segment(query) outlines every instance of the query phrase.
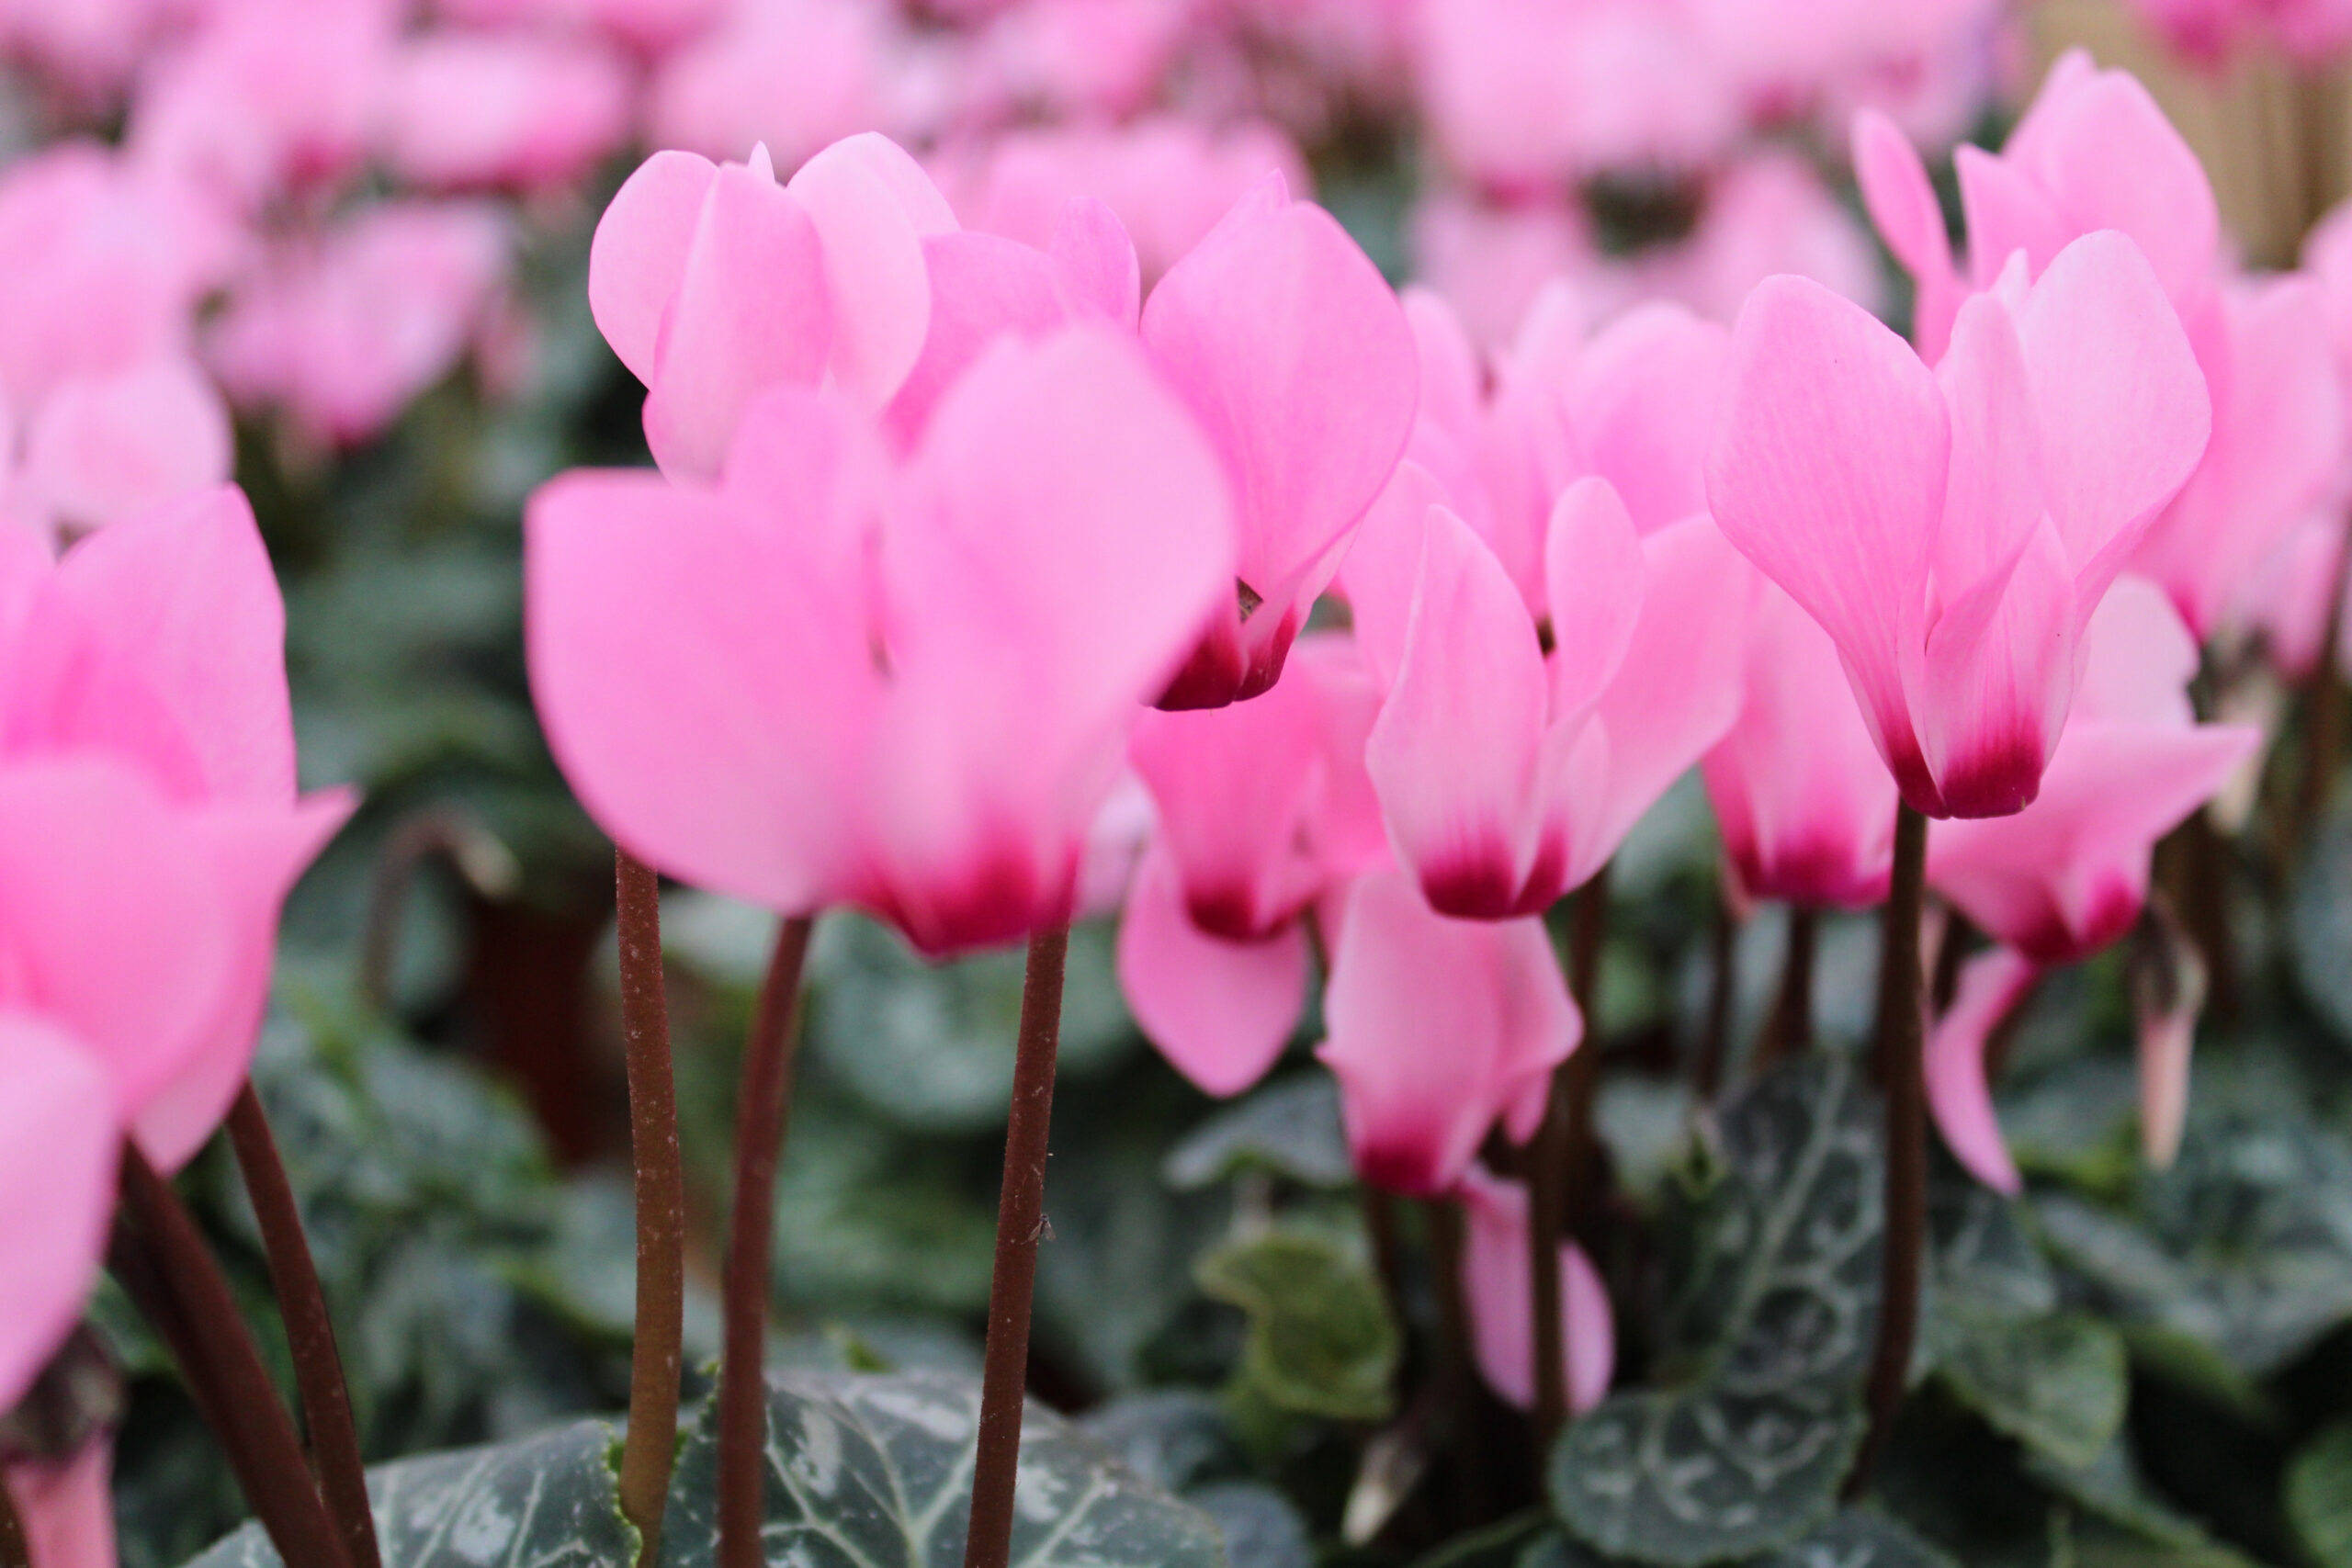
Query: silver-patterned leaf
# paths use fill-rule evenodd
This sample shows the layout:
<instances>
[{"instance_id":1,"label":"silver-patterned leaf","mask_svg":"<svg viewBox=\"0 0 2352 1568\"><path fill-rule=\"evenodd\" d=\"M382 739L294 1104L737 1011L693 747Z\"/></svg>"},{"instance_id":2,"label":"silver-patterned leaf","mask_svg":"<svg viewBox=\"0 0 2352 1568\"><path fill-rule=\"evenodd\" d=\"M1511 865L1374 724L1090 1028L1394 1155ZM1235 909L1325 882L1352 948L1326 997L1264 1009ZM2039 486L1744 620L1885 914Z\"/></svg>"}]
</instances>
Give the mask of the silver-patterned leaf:
<instances>
[{"instance_id":1,"label":"silver-patterned leaf","mask_svg":"<svg viewBox=\"0 0 2352 1568\"><path fill-rule=\"evenodd\" d=\"M1862 1427L1856 1391L1873 1341L1883 1205L1880 1149L1868 1100L1847 1065L1815 1057L1758 1080L1722 1113L1717 1162L1693 1197L1678 1306L1669 1328L1667 1362L1683 1374L1676 1387L1619 1394L1572 1425L1553 1454L1548 1478L1555 1508L1572 1532L1607 1555L1677 1568L1750 1557L1793 1542L1827 1516Z\"/></svg>"},{"instance_id":2,"label":"silver-patterned leaf","mask_svg":"<svg viewBox=\"0 0 2352 1568\"><path fill-rule=\"evenodd\" d=\"M770 1373L763 1557L775 1568L957 1568L964 1558L979 1396L974 1381L945 1374ZM1225 1568L1217 1526L1206 1514L1147 1484L1074 1426L1031 1403L1023 1425L1012 1560L1016 1568ZM662 1534L664 1568L709 1568L715 1562L715 1411L707 1407L684 1443Z\"/></svg>"},{"instance_id":3,"label":"silver-patterned leaf","mask_svg":"<svg viewBox=\"0 0 2352 1568\"><path fill-rule=\"evenodd\" d=\"M1984 1317L1945 1334L1938 1350L1939 1371L1951 1391L1994 1427L2060 1464L2078 1468L2093 1463L2121 1428L2128 1395L2128 1364L2122 1337L2109 1325L2080 1314L2055 1314L2023 1321Z\"/></svg>"},{"instance_id":4,"label":"silver-patterned leaf","mask_svg":"<svg viewBox=\"0 0 2352 1568\"><path fill-rule=\"evenodd\" d=\"M639 1535L621 1517L612 1461L616 1434L606 1423L589 1419L516 1442L430 1455L376 1467L368 1475L385 1568L627 1568L637 1561ZM187 1568L278 1568L280 1560L258 1525L247 1524L194 1560Z\"/></svg>"},{"instance_id":5,"label":"silver-patterned leaf","mask_svg":"<svg viewBox=\"0 0 2352 1568\"><path fill-rule=\"evenodd\" d=\"M1842 1512L1799 1541L1751 1564L1749 1568L1955 1568L1950 1559L1885 1516L1860 1508Z\"/></svg>"},{"instance_id":6,"label":"silver-patterned leaf","mask_svg":"<svg viewBox=\"0 0 2352 1568\"><path fill-rule=\"evenodd\" d=\"M1199 1190L1244 1169L1265 1169L1311 1187L1342 1189L1353 1180L1352 1166L1342 1129L1337 1082L1329 1072L1318 1067L1288 1077L1206 1118L1170 1150L1162 1168L1165 1179L1180 1190Z\"/></svg>"}]
</instances>

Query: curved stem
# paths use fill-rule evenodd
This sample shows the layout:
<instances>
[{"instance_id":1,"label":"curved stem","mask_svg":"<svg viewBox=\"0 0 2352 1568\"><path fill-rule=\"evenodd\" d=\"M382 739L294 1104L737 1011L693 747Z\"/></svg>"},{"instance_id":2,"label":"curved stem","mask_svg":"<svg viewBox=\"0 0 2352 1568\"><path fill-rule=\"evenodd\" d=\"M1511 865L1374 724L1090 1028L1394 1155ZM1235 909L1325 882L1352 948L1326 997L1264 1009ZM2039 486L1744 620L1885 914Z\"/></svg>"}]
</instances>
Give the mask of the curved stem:
<instances>
[{"instance_id":1,"label":"curved stem","mask_svg":"<svg viewBox=\"0 0 2352 1568\"><path fill-rule=\"evenodd\" d=\"M228 1115L227 1127L239 1168L257 1218L274 1292L287 1334L317 1483L338 1525L352 1568L379 1568L381 1559L366 1484L364 1461L329 1310L303 1229L300 1210L263 1106L249 1080L242 1089Z\"/></svg>"},{"instance_id":2,"label":"curved stem","mask_svg":"<svg viewBox=\"0 0 2352 1568\"><path fill-rule=\"evenodd\" d=\"M785 919L779 928L747 1042L737 1121L733 1198L724 1276L724 1334L718 1416L718 1559L721 1568L763 1568L763 1476L766 1404L763 1347L769 1303L775 1182L796 1066L800 979L811 928L808 917Z\"/></svg>"},{"instance_id":3,"label":"curved stem","mask_svg":"<svg viewBox=\"0 0 2352 1568\"><path fill-rule=\"evenodd\" d=\"M121 1165L119 1206L109 1245L108 1266L170 1349L256 1517L288 1568L351 1568L344 1545L309 1470L288 1414L280 1402L232 1295L187 1209L133 1142L126 1139Z\"/></svg>"},{"instance_id":4,"label":"curved stem","mask_svg":"<svg viewBox=\"0 0 2352 1568\"><path fill-rule=\"evenodd\" d=\"M1043 1228L1043 1200L1069 932L1067 923L1034 936L1029 944L990 1292L971 1508L964 1568L1005 1568L1009 1561L1037 1249Z\"/></svg>"},{"instance_id":5,"label":"curved stem","mask_svg":"<svg viewBox=\"0 0 2352 1568\"><path fill-rule=\"evenodd\" d=\"M621 1009L631 1135L636 1240L636 1292L628 1424L617 1483L623 1514L640 1532L642 1565L659 1562L661 1530L675 1448L683 1342L685 1202L662 964L658 875L650 868L616 848L616 884Z\"/></svg>"},{"instance_id":6,"label":"curved stem","mask_svg":"<svg viewBox=\"0 0 2352 1568\"><path fill-rule=\"evenodd\" d=\"M1568 965L1570 988L1584 1020L1584 1039L1553 1075L1545 1115L1530 1149L1530 1227L1535 1421L1542 1464L1567 1419L1566 1351L1563 1335L1559 1251L1594 1200L1589 1182L1596 1154L1591 1113L1600 1058L1597 1008L1599 964L1606 931L1608 869L1605 865L1576 896Z\"/></svg>"},{"instance_id":7,"label":"curved stem","mask_svg":"<svg viewBox=\"0 0 2352 1568\"><path fill-rule=\"evenodd\" d=\"M1919 947L1928 821L1906 804L1898 807L1892 887L1884 916L1878 1002L1876 1060L1885 1102L1884 1236L1877 1339L1867 1386L1868 1432L1845 1489L1849 1499L1866 1491L1904 1397L1917 1330L1927 1206L1926 1120L1922 1059L1924 1019Z\"/></svg>"}]
</instances>

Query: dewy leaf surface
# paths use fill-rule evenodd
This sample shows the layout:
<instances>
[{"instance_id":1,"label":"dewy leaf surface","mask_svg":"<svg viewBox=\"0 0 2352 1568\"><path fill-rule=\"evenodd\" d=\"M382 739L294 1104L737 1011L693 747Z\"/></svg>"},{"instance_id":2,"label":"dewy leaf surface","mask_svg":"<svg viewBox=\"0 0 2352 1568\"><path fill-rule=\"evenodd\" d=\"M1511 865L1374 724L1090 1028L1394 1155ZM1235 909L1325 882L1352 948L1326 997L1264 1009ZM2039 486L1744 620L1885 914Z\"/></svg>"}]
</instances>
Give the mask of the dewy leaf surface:
<instances>
[{"instance_id":1,"label":"dewy leaf surface","mask_svg":"<svg viewBox=\"0 0 2352 1568\"><path fill-rule=\"evenodd\" d=\"M1682 1285L1668 1329L1666 1364L1683 1372L1676 1386L1616 1395L1571 1426L1553 1455L1548 1479L1555 1509L1573 1533L1610 1556L1677 1568L1750 1557L1793 1542L1827 1516L1862 1426L1856 1393L1873 1341L1883 1208L1879 1146L1869 1100L1845 1063L1818 1057L1787 1066L1747 1088L1720 1118L1720 1174L1690 1198Z\"/></svg>"},{"instance_id":2,"label":"dewy leaf surface","mask_svg":"<svg viewBox=\"0 0 2352 1568\"><path fill-rule=\"evenodd\" d=\"M620 1516L616 1477L610 1462L616 1434L607 1423L588 1419L520 1441L424 1456L374 1468L368 1475L385 1568L627 1568L638 1556L638 1533ZM187 1568L279 1568L280 1559L257 1524L247 1524L194 1560Z\"/></svg>"},{"instance_id":3,"label":"dewy leaf surface","mask_svg":"<svg viewBox=\"0 0 2352 1568\"><path fill-rule=\"evenodd\" d=\"M777 1568L958 1568L964 1556L979 1393L976 1381L943 1374L870 1375L770 1373L763 1556ZM1225 1568L1217 1527L1206 1514L1148 1485L1077 1428L1032 1402L1024 1416L1012 1560L1016 1568ZM715 1562L715 1412L707 1408L685 1439L673 1487L663 1541L664 1568L706 1568Z\"/></svg>"}]
</instances>

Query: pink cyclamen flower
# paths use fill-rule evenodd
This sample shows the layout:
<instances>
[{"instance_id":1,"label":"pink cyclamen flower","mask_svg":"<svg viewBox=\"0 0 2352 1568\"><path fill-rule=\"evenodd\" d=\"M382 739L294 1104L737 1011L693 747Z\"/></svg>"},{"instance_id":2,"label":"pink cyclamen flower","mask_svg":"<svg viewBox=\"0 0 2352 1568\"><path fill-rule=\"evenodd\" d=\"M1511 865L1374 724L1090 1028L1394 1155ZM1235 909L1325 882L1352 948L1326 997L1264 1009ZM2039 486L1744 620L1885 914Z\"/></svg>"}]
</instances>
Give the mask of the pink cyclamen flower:
<instances>
[{"instance_id":1,"label":"pink cyclamen flower","mask_svg":"<svg viewBox=\"0 0 2352 1568\"><path fill-rule=\"evenodd\" d=\"M1961 308L1951 349L1932 373L1903 341L1851 303L1802 279L1770 279L1751 297L1736 327L1731 393L1710 462L1708 491L1724 534L1815 619L1836 644L1881 754L1910 805L1931 817L1997 817L2030 805L2067 717L2085 625L2155 513L2190 474L2207 441L2211 408L2189 345L2145 258L2124 236L2103 231L2068 244L2029 288L2018 268Z\"/></svg>"},{"instance_id":2,"label":"pink cyclamen flower","mask_svg":"<svg viewBox=\"0 0 2352 1568\"><path fill-rule=\"evenodd\" d=\"M2092 622L2075 706L2034 804L2008 818L1940 824L1928 835L1928 883L2001 946L1972 964L1959 998L1930 1036L1928 1063L1930 1108L1954 1153L1986 1183L2014 1192L2018 1182L1994 1122L1982 1059L1985 1038L2045 968L2083 960L2131 931L2146 897L2154 843L2217 792L2259 739L2248 728L2196 724L2184 689L2199 665L2196 646L2159 590L2141 579L2124 579L2108 596Z\"/></svg>"},{"instance_id":3,"label":"pink cyclamen flower","mask_svg":"<svg viewBox=\"0 0 2352 1568\"><path fill-rule=\"evenodd\" d=\"M1409 879L1390 870L1365 876L1332 902L1332 964L1324 998L1328 1039L1317 1053L1340 1081L1344 1123L1357 1170L1369 1183L1406 1195L1433 1197L1460 1184L1486 1134L1499 1121L1515 1142L1532 1136L1543 1114L1553 1070L1577 1047L1584 1027L1541 919L1492 922L1453 920L1430 910Z\"/></svg>"},{"instance_id":4,"label":"pink cyclamen flower","mask_svg":"<svg viewBox=\"0 0 2352 1568\"><path fill-rule=\"evenodd\" d=\"M1157 830L1128 895L1117 951L1121 983L1143 1032L1193 1082L1212 1094L1233 1095L1257 1082L1279 1055L1302 1010L1310 967L1307 925L1315 905L1336 885L1380 863L1386 852L1378 808L1363 769L1364 740L1378 709L1378 692L1347 637L1312 633L1298 642L1285 679L1260 699L1211 711L1147 713L1130 743L1130 758L1157 804Z\"/></svg>"},{"instance_id":5,"label":"pink cyclamen flower","mask_svg":"<svg viewBox=\"0 0 2352 1568\"><path fill-rule=\"evenodd\" d=\"M599 223L590 254L589 299L598 327L624 364L648 387L645 429L655 459L673 477L707 479L718 472L741 413L767 388L830 381L869 409L886 405L913 369L930 324L931 301L922 238L956 231L955 215L922 170L897 144L870 132L832 144L779 186L763 147L745 164L716 165L693 152L659 152L628 178Z\"/></svg>"},{"instance_id":6,"label":"pink cyclamen flower","mask_svg":"<svg viewBox=\"0 0 2352 1568\"><path fill-rule=\"evenodd\" d=\"M1963 146L1955 156L1970 240L1965 278L1952 260L1939 209L1916 152L1889 123L1863 115L1855 125L1855 158L1864 192L1881 230L1919 282L1918 344L1930 362L1939 357L1963 297L1992 287L2016 256L2035 277L2075 238L2104 229L2127 234L2145 254L2190 340L2209 391L2211 437L2195 474L2147 531L2130 566L2165 586L2197 636L2208 636L2251 573L2319 496L2339 467L2345 416L2331 368L2324 299L2307 280L2235 277L2223 254L2214 195L2199 160L2142 85L2126 73L2097 69L2080 51L2061 58L1999 155Z\"/></svg>"},{"instance_id":7,"label":"pink cyclamen flower","mask_svg":"<svg viewBox=\"0 0 2352 1568\"><path fill-rule=\"evenodd\" d=\"M69 535L123 521L198 488L226 482L233 468L233 431L220 393L190 359L174 355L115 373L77 377L58 385L28 422L17 473L19 515L46 530Z\"/></svg>"},{"instance_id":8,"label":"pink cyclamen flower","mask_svg":"<svg viewBox=\"0 0 2352 1568\"><path fill-rule=\"evenodd\" d=\"M1317 597L1334 577L1365 514L1391 478L1413 422L1417 365L1411 335L1392 290L1329 212L1290 198L1280 174L1264 177L1163 277L1136 313L1139 265L1124 227L1102 201L1080 198L1066 207L1046 251L969 231L923 240L931 299L928 334L888 415L899 441L914 440L932 403L984 347L1001 335L1032 336L1080 319L1133 322L1155 373L1189 408L1220 457L1236 504L1237 583L1206 615L1193 652L1159 701L1168 709L1210 708L1255 696L1273 685Z\"/></svg>"},{"instance_id":9,"label":"pink cyclamen flower","mask_svg":"<svg viewBox=\"0 0 2352 1568\"><path fill-rule=\"evenodd\" d=\"M1588 477L1564 491L1553 511L1545 554L1551 649L1494 553L1443 504L1426 507L1396 680L1368 743L1366 761L1397 856L1435 908L1465 919L1502 919L1537 913L1600 868L1642 813L1724 733L1738 711L1741 650L1753 578L1702 513L1642 536L1608 481Z\"/></svg>"},{"instance_id":10,"label":"pink cyclamen flower","mask_svg":"<svg viewBox=\"0 0 2352 1568\"><path fill-rule=\"evenodd\" d=\"M386 159L401 179L435 190L502 186L537 188L578 179L621 143L630 130L632 81L622 57L590 42L440 29L404 39L388 68L382 139Z\"/></svg>"},{"instance_id":11,"label":"pink cyclamen flower","mask_svg":"<svg viewBox=\"0 0 2352 1568\"><path fill-rule=\"evenodd\" d=\"M38 1568L116 1568L117 1559L111 1479L114 1445L110 1435L87 1439L73 1456L62 1461L29 1460L0 1462L0 1479L24 1531L28 1561Z\"/></svg>"},{"instance_id":12,"label":"pink cyclamen flower","mask_svg":"<svg viewBox=\"0 0 2352 1568\"><path fill-rule=\"evenodd\" d=\"M139 1138L158 1165L175 1168L209 1136L243 1079L266 999L279 905L300 874L347 817L355 802L344 790L299 795L284 660L282 600L251 513L241 492L225 485L194 493L85 539L53 564L42 546L22 534L0 534L0 765L93 757L133 772L187 821L183 829L206 852L232 923L230 975L198 1051L173 1056L153 1075L129 1075Z\"/></svg>"},{"instance_id":13,"label":"pink cyclamen flower","mask_svg":"<svg viewBox=\"0 0 2352 1568\"><path fill-rule=\"evenodd\" d=\"M1503 1401L1523 1411L1533 1406L1532 1287L1528 1193L1523 1183L1501 1180L1473 1165L1457 1192L1467 1222L1462 1265L1462 1287L1468 1303L1474 1353L1485 1382ZM1571 1241L1560 1246L1562 1341L1566 1353L1566 1404L1572 1414L1581 1414L1600 1403L1613 1376L1615 1357L1613 1314L1606 1289L1586 1252Z\"/></svg>"},{"instance_id":14,"label":"pink cyclamen flower","mask_svg":"<svg viewBox=\"0 0 2352 1568\"><path fill-rule=\"evenodd\" d=\"M207 341L207 356L233 400L243 406L281 406L303 434L319 442L351 446L378 436L421 393L456 368L488 324L505 269L510 242L506 217L484 200L383 202L313 238L295 241L237 289Z\"/></svg>"},{"instance_id":15,"label":"pink cyclamen flower","mask_svg":"<svg viewBox=\"0 0 2352 1568\"><path fill-rule=\"evenodd\" d=\"M916 448L899 460L867 416L806 388L776 388L747 412L716 488L677 486L643 472L574 472L540 490L526 513L526 624L534 691L556 755L591 813L629 850L678 878L791 912L851 902L890 920L933 955L1001 942L1066 917L1091 825L1117 775L1129 729L1232 576L1230 504L1216 456L1126 339L1104 327L1079 327L1035 343L998 344L942 399Z\"/></svg>"},{"instance_id":16,"label":"pink cyclamen flower","mask_svg":"<svg viewBox=\"0 0 2352 1568\"><path fill-rule=\"evenodd\" d=\"M1730 867L1747 898L1781 900L1810 908L1866 908L1884 900L1891 876L1896 791L1848 688L1836 647L1815 621L1776 585L1763 583L1750 617L1740 716L1704 759L1703 774Z\"/></svg>"}]
</instances>

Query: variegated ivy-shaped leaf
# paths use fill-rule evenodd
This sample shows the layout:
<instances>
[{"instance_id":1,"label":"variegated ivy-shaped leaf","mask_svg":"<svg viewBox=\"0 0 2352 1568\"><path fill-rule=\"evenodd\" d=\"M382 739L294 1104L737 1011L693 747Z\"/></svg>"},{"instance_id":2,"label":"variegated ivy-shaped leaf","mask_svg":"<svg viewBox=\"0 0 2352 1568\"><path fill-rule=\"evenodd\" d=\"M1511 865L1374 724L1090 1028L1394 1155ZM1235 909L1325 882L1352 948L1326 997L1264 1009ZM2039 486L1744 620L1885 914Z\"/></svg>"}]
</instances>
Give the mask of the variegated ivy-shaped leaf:
<instances>
[{"instance_id":1,"label":"variegated ivy-shaped leaf","mask_svg":"<svg viewBox=\"0 0 2352 1568\"><path fill-rule=\"evenodd\" d=\"M773 1372L769 1386L764 1556L768 1563L793 1568L958 1568L964 1555L979 1391L972 1380L942 1374L871 1375ZM1023 1422L1012 1559L1015 1568L1224 1568L1217 1527L1204 1513L1147 1484L1077 1428L1032 1403ZM664 1568L708 1568L715 1561L715 1411L707 1408L686 1437L662 1533Z\"/></svg>"},{"instance_id":2,"label":"variegated ivy-shaped leaf","mask_svg":"<svg viewBox=\"0 0 2352 1568\"><path fill-rule=\"evenodd\" d=\"M1883 1203L1880 1146L1871 1105L1848 1065L1817 1057L1778 1070L1750 1086L1722 1112L1716 1149L1682 1185L1680 1280L1662 1361L1674 1380L1668 1388L1618 1394L1570 1427L1553 1454L1549 1475L1553 1506L1573 1534L1611 1557L1676 1568L1747 1558L1793 1543L1827 1516L1862 1427L1857 1394L1875 1330Z\"/></svg>"},{"instance_id":3,"label":"variegated ivy-shaped leaf","mask_svg":"<svg viewBox=\"0 0 2352 1568\"><path fill-rule=\"evenodd\" d=\"M376 1467L367 1478L385 1568L629 1568L639 1554L639 1534L621 1517L612 1457L616 1434L607 1423L588 1419L516 1442L435 1454ZM257 1524L247 1524L194 1560L187 1568L280 1568L280 1559Z\"/></svg>"},{"instance_id":4,"label":"variegated ivy-shaped leaf","mask_svg":"<svg viewBox=\"0 0 2352 1568\"><path fill-rule=\"evenodd\" d=\"M1751 1568L1956 1568L1951 1560L1886 1517L1864 1510L1849 1510L1836 1517L1801 1540L1753 1564Z\"/></svg>"}]
</instances>

